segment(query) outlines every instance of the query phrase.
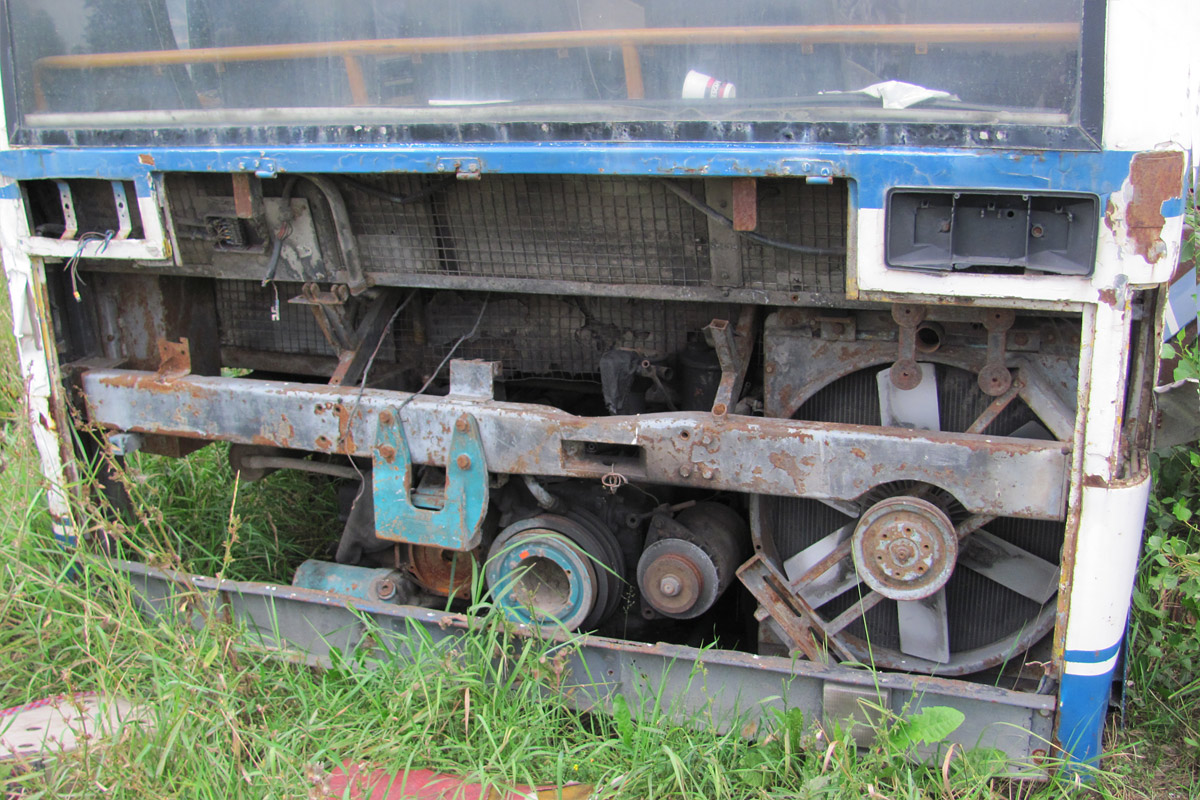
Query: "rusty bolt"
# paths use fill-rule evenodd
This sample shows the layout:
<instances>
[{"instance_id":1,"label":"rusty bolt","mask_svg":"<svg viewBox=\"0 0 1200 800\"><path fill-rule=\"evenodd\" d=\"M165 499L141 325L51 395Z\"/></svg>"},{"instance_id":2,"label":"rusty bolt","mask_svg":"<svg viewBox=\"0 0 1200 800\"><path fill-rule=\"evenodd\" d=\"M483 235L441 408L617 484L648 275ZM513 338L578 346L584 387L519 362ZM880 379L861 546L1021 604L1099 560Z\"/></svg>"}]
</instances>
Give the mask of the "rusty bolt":
<instances>
[{"instance_id":1,"label":"rusty bolt","mask_svg":"<svg viewBox=\"0 0 1200 800\"><path fill-rule=\"evenodd\" d=\"M669 575L660 580L659 589L662 595L669 597L673 597L677 595L681 588L679 580L674 576Z\"/></svg>"},{"instance_id":2,"label":"rusty bolt","mask_svg":"<svg viewBox=\"0 0 1200 800\"><path fill-rule=\"evenodd\" d=\"M389 411L384 411L380 413L379 419L380 423L387 425L392 424L393 420L393 414Z\"/></svg>"},{"instance_id":3,"label":"rusty bolt","mask_svg":"<svg viewBox=\"0 0 1200 800\"><path fill-rule=\"evenodd\" d=\"M723 416L727 413L727 408L726 404L722 403L718 403L713 406L712 410L712 414L719 416Z\"/></svg>"},{"instance_id":4,"label":"rusty bolt","mask_svg":"<svg viewBox=\"0 0 1200 800\"><path fill-rule=\"evenodd\" d=\"M776 365L772 363L769 363L765 365L764 369L767 374L774 374L776 371Z\"/></svg>"},{"instance_id":5,"label":"rusty bolt","mask_svg":"<svg viewBox=\"0 0 1200 800\"><path fill-rule=\"evenodd\" d=\"M380 578L375 585L375 592L378 598L382 600L387 600L391 598L396 594L397 588L396 583L390 578Z\"/></svg>"},{"instance_id":6,"label":"rusty bolt","mask_svg":"<svg viewBox=\"0 0 1200 800\"><path fill-rule=\"evenodd\" d=\"M461 417L456 421L455 426L456 430L460 432L464 433L468 430L468 425L467 421L465 417Z\"/></svg>"},{"instance_id":7,"label":"rusty bolt","mask_svg":"<svg viewBox=\"0 0 1200 800\"><path fill-rule=\"evenodd\" d=\"M1028 335L1023 332L1018 332L1013 335L1014 344L1023 346L1028 344Z\"/></svg>"},{"instance_id":8,"label":"rusty bolt","mask_svg":"<svg viewBox=\"0 0 1200 800\"><path fill-rule=\"evenodd\" d=\"M471 466L471 460L469 456L465 454L460 454L456 460L457 465L460 469L465 470L469 469Z\"/></svg>"},{"instance_id":9,"label":"rusty bolt","mask_svg":"<svg viewBox=\"0 0 1200 800\"><path fill-rule=\"evenodd\" d=\"M1031 229L1031 236L1034 238L1042 238L1045 232L1043 227L1040 225L1034 225Z\"/></svg>"},{"instance_id":10,"label":"rusty bolt","mask_svg":"<svg viewBox=\"0 0 1200 800\"><path fill-rule=\"evenodd\" d=\"M395 448L389 445L381 445L378 450L381 456L389 463L393 462L396 454Z\"/></svg>"},{"instance_id":11,"label":"rusty bolt","mask_svg":"<svg viewBox=\"0 0 1200 800\"><path fill-rule=\"evenodd\" d=\"M678 472L680 476L685 478L690 477L691 473L691 468L686 465L682 465L678 468Z\"/></svg>"}]
</instances>

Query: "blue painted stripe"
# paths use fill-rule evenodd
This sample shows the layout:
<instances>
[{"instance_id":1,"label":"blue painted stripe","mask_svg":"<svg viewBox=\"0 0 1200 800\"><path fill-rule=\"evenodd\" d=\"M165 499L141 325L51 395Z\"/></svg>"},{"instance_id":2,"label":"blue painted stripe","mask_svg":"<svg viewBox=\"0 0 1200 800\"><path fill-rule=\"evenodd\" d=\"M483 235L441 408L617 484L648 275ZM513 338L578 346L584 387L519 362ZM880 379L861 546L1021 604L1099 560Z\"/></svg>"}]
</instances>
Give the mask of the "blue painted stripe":
<instances>
[{"instance_id":1,"label":"blue painted stripe","mask_svg":"<svg viewBox=\"0 0 1200 800\"><path fill-rule=\"evenodd\" d=\"M1102 735L1110 697L1113 671L1109 670L1103 674L1094 676L1082 676L1067 674L1063 676L1059 694L1058 739L1068 760L1080 766L1095 766L1102 753Z\"/></svg>"},{"instance_id":2,"label":"blue painted stripe","mask_svg":"<svg viewBox=\"0 0 1200 800\"><path fill-rule=\"evenodd\" d=\"M1064 659L1069 662L1090 664L1095 663L1100 663L1112 658L1116 655L1121 645L1121 641L1119 640L1110 646L1099 650L1068 650L1065 652Z\"/></svg>"},{"instance_id":3,"label":"blue painted stripe","mask_svg":"<svg viewBox=\"0 0 1200 800\"><path fill-rule=\"evenodd\" d=\"M860 208L882 208L887 190L894 187L964 187L1037 191L1078 191L1105 195L1119 189L1128 175L1131 152L1009 151L890 147L855 148L826 145L735 145L708 143L600 143L568 142L541 144L423 144L272 148L21 148L0 152L0 174L21 180L60 177L143 180L153 171L239 172L244 171L351 173L407 172L436 173L457 158L479 158L483 173L653 175L682 177L803 175L806 161L816 175L825 166L834 177L848 177L857 182Z\"/></svg>"}]
</instances>

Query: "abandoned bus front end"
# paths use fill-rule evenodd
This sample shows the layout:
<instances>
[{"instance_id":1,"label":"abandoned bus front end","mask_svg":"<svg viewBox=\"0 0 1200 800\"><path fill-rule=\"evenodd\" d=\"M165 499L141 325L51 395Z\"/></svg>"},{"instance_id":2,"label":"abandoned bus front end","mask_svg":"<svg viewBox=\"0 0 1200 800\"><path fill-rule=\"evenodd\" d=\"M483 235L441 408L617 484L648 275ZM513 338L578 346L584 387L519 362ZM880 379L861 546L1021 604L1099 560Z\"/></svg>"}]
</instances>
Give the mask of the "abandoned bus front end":
<instances>
[{"instance_id":1,"label":"abandoned bus front end","mask_svg":"<svg viewBox=\"0 0 1200 800\"><path fill-rule=\"evenodd\" d=\"M1189 144L1187 2L1072 0L793 4L772 2L321 3L245 4L225 0L7 0L2 21L7 148L0 154L0 233L33 423L58 535L75 544L71 495L91 450L180 455L222 441L242 481L300 469L341 481L342 516L329 518L326 558L302 563L291 586L223 582L220 600L260 635L321 658L359 644L364 613L397 637L413 624L453 637L472 574L520 626L581 633L571 657L579 702L601 706L651 685L720 723L786 705L815 720L949 704L966 712L958 742L1001 749L1026 768L1044 756L1094 760L1122 639L1146 502L1160 291L1178 260ZM181 576L126 563L149 606L168 612Z\"/></svg>"}]
</instances>

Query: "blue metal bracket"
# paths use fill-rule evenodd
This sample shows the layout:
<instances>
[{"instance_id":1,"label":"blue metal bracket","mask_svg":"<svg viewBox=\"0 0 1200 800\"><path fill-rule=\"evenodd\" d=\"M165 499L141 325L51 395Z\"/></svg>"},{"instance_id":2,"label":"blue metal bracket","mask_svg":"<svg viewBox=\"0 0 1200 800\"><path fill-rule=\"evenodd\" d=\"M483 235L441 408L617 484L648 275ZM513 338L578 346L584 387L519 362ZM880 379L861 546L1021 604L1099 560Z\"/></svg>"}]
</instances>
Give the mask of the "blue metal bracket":
<instances>
[{"instance_id":1,"label":"blue metal bracket","mask_svg":"<svg viewBox=\"0 0 1200 800\"><path fill-rule=\"evenodd\" d=\"M400 416L394 408L380 412L373 458L373 493L376 533L380 539L435 546L453 550L470 550L480 545L482 524L488 508L488 474L477 422L471 414L463 414L455 422L446 461L446 484L440 504L428 498L414 498L413 465Z\"/></svg>"}]
</instances>

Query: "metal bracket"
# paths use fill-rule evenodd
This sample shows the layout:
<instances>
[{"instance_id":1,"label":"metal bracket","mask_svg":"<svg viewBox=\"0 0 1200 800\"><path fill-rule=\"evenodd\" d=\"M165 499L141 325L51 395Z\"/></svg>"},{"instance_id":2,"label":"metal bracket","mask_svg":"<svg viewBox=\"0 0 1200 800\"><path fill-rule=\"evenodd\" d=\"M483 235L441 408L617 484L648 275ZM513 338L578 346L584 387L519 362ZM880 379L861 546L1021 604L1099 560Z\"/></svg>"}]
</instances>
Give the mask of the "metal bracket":
<instances>
[{"instance_id":1,"label":"metal bracket","mask_svg":"<svg viewBox=\"0 0 1200 800\"><path fill-rule=\"evenodd\" d=\"M728 320L713 320L704 330L706 337L715 350L721 370L721 377L716 393L712 410L713 415L723 417L728 413L740 395L748 366L753 342L752 330L757 310L756 306L747 306L742 309L736 328L731 328Z\"/></svg>"},{"instance_id":2,"label":"metal bracket","mask_svg":"<svg viewBox=\"0 0 1200 800\"><path fill-rule=\"evenodd\" d=\"M915 359L916 349L916 333L918 325L926 318L926 308L917 305L895 304L892 308L892 316L898 327L898 358L889 371L891 383L898 389L911 390L920 385L923 375Z\"/></svg>"},{"instance_id":3,"label":"metal bracket","mask_svg":"<svg viewBox=\"0 0 1200 800\"><path fill-rule=\"evenodd\" d=\"M78 232L78 224L72 192L68 182L64 180L54 180L59 193L61 209L64 217L64 230L59 239L66 240L75 239Z\"/></svg>"},{"instance_id":4,"label":"metal bracket","mask_svg":"<svg viewBox=\"0 0 1200 800\"><path fill-rule=\"evenodd\" d=\"M822 647L814 634L814 628L824 635L822 623L812 607L801 597L790 590L788 580L760 554L756 554L736 571L738 578L760 603L760 610L756 615L760 622L769 617L775 621L783 634L787 636L790 648L801 652L811 661L825 663L830 661L829 655ZM843 651L835 637L822 635L826 642L843 658L850 660L849 654Z\"/></svg>"},{"instance_id":5,"label":"metal bracket","mask_svg":"<svg viewBox=\"0 0 1200 800\"><path fill-rule=\"evenodd\" d=\"M338 353L341 360L339 372L343 372L348 365L344 357L355 350L357 341L349 329L349 322L343 305L349 300L350 292L345 284L336 284L328 291L322 291L316 283L303 283L301 294L288 300L290 304L305 305L309 306L322 333L333 350Z\"/></svg>"},{"instance_id":6,"label":"metal bracket","mask_svg":"<svg viewBox=\"0 0 1200 800\"><path fill-rule=\"evenodd\" d=\"M114 206L118 220L118 229L114 236L117 241L127 239L132 231L132 219L129 207L129 198L123 181L110 181L114 200Z\"/></svg>"},{"instance_id":7,"label":"metal bracket","mask_svg":"<svg viewBox=\"0 0 1200 800\"><path fill-rule=\"evenodd\" d=\"M462 180L479 180L482 176L482 163L479 158L469 157L438 157L435 169L440 173L454 172L457 179Z\"/></svg>"},{"instance_id":8,"label":"metal bracket","mask_svg":"<svg viewBox=\"0 0 1200 800\"><path fill-rule=\"evenodd\" d=\"M804 177L808 183L829 184L841 171L833 162L829 161L809 159L784 159L780 161L778 170L780 175Z\"/></svg>"},{"instance_id":9,"label":"metal bracket","mask_svg":"<svg viewBox=\"0 0 1200 800\"><path fill-rule=\"evenodd\" d=\"M984 313L983 323L988 332L986 364L978 375L978 383L981 390L989 396L999 396L1005 394L1012 384L1012 376L1006 365L1006 346L1007 332L1015 322L1015 312L1007 309L993 309Z\"/></svg>"},{"instance_id":10,"label":"metal bracket","mask_svg":"<svg viewBox=\"0 0 1200 800\"><path fill-rule=\"evenodd\" d=\"M446 481L440 508L426 498L419 506L414 501L414 468L401 420L395 407L380 412L373 458L373 497L377 537L381 539L433 546L462 551L474 549L481 541L482 524L488 508L488 475L478 424L472 414L462 414L455 422L446 459Z\"/></svg>"},{"instance_id":11,"label":"metal bracket","mask_svg":"<svg viewBox=\"0 0 1200 800\"><path fill-rule=\"evenodd\" d=\"M157 382L168 382L189 375L191 371L190 349L188 339L183 337L179 342L171 342L165 339L159 339L157 343L159 354L159 365L156 378Z\"/></svg>"}]
</instances>

